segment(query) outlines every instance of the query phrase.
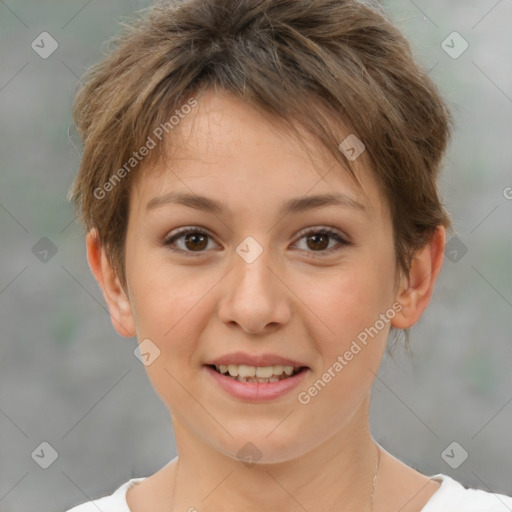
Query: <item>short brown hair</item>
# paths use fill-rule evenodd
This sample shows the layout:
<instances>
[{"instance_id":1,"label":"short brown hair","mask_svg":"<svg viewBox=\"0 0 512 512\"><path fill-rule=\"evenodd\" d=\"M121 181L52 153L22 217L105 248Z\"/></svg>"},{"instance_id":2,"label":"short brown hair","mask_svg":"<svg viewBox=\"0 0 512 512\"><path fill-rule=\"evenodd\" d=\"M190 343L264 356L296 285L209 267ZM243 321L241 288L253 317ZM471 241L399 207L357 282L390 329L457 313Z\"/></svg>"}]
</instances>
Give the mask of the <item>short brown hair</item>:
<instances>
[{"instance_id":1,"label":"short brown hair","mask_svg":"<svg viewBox=\"0 0 512 512\"><path fill-rule=\"evenodd\" d=\"M87 229L95 228L121 281L125 285L124 246L128 217L130 185L136 172L125 166L135 151L146 144L157 126L169 126L169 117L196 94L209 88L228 92L295 129L295 123L313 136L355 177L351 162L339 148L338 128L342 119L364 144L375 176L390 207L398 268L407 273L415 250L425 245L438 225L450 226L450 220L439 199L437 180L442 158L449 140L452 118L436 86L415 61L408 42L378 6L353 0L175 0L158 3L128 26L115 41L116 47L102 62L90 71L76 97L73 112L75 124L84 144L80 169L69 195ZM159 144L144 158L143 168L162 155L165 144ZM109 193L98 199L98 189Z\"/></svg>"}]
</instances>

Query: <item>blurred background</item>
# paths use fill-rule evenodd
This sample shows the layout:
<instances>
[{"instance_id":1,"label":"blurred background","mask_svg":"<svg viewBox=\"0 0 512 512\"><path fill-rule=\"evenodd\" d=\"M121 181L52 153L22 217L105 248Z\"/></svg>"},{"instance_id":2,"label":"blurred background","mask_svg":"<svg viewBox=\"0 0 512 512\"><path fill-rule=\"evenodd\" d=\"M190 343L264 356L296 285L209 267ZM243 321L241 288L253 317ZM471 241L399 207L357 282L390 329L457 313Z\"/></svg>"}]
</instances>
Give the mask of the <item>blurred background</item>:
<instances>
[{"instance_id":1,"label":"blurred background","mask_svg":"<svg viewBox=\"0 0 512 512\"><path fill-rule=\"evenodd\" d=\"M102 57L106 40L119 30L119 21L150 2L119 0L17 1L0 1L0 229L0 309L2 333L0 349L0 511L58 511L111 492L131 477L149 476L176 456L170 415L148 381L143 364L133 355L137 340L120 337L112 327L101 292L87 265L83 230L65 198L79 164L79 154L70 141L72 99L81 74ZM384 2L385 9L411 42L417 58L447 97L457 124L440 185L457 233L448 243L445 263L430 307L411 332L412 360L397 346L395 360L385 357L374 387L371 419L373 436L386 450L426 475L446 473L467 486L512 495L511 431L512 421L512 235L512 66L512 2L508 0L455 1L393 0Z\"/></svg>"}]
</instances>

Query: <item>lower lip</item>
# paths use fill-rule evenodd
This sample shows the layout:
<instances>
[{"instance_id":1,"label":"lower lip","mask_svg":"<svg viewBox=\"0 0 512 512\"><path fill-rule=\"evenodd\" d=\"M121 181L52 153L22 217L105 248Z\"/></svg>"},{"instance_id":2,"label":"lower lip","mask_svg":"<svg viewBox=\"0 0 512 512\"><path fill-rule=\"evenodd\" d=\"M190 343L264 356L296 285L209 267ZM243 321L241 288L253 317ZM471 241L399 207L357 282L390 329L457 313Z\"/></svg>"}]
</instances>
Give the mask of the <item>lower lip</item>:
<instances>
[{"instance_id":1,"label":"lower lip","mask_svg":"<svg viewBox=\"0 0 512 512\"><path fill-rule=\"evenodd\" d=\"M268 401L279 398L298 386L304 379L310 369L305 369L293 376L276 382L261 383L259 382L241 382L231 377L225 376L208 366L204 366L209 375L211 375L224 391L237 398L253 402L259 402Z\"/></svg>"}]
</instances>

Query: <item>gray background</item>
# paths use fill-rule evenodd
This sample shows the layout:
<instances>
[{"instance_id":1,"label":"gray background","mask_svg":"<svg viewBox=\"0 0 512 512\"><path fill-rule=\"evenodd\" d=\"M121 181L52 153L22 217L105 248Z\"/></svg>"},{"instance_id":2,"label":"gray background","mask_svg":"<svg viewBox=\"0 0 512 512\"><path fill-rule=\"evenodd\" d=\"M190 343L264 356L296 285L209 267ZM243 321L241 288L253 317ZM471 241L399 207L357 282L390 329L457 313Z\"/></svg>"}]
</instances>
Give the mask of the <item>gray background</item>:
<instances>
[{"instance_id":1,"label":"gray background","mask_svg":"<svg viewBox=\"0 0 512 512\"><path fill-rule=\"evenodd\" d=\"M143 365L132 355L137 341L120 337L113 329L100 291L87 265L83 232L65 198L80 160L68 137L71 103L79 75L101 58L104 42L118 30L118 21L148 3L116 0L21 1L0 2L0 73L1 150L0 215L1 236L0 307L2 332L0 366L0 512L36 510L42 512L63 510L82 501L109 493L132 476L149 476L176 456L169 413L149 384ZM418 59L443 91L456 117L457 127L441 183L444 200L453 216L458 241L444 267L429 309L411 333L413 360L396 351L396 363L386 357L375 385L372 409L372 434L388 451L425 474L446 473L466 485L512 495L511 467L512 381L511 371L512 283L511 235L512 193L512 122L512 4L511 0L459 1L394 0L384 3L389 13L410 40ZM60 46L48 59L42 59L30 46L42 31L48 31ZM452 31L458 31L470 46L459 58L449 57L440 44ZM42 469L30 456L42 442L49 442L59 456L48 469ZM448 465L440 454L454 440L470 455L456 470ZM32 248L46 236L58 250L47 262L39 261ZM451 460L460 461L462 450L456 446Z\"/></svg>"}]
</instances>

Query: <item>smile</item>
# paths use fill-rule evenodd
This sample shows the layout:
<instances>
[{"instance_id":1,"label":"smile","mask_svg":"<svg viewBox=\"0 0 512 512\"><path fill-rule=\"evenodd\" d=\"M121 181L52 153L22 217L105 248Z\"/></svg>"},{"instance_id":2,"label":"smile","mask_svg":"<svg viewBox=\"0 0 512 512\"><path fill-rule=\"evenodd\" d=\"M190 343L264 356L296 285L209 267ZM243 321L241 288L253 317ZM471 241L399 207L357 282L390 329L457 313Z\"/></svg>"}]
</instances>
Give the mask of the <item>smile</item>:
<instances>
[{"instance_id":1,"label":"smile","mask_svg":"<svg viewBox=\"0 0 512 512\"><path fill-rule=\"evenodd\" d=\"M245 402L263 402L275 400L288 394L304 380L311 370L307 366L297 367L280 365L266 366L234 365L218 365L211 364L203 366L208 376L213 379L216 389L220 389L232 397Z\"/></svg>"},{"instance_id":2,"label":"smile","mask_svg":"<svg viewBox=\"0 0 512 512\"><path fill-rule=\"evenodd\" d=\"M211 367L220 374L225 375L241 382L252 383L258 382L261 383L269 383L284 380L295 375L305 368L303 367L295 367L287 365L257 366L229 364L230 365L211 365Z\"/></svg>"}]
</instances>

